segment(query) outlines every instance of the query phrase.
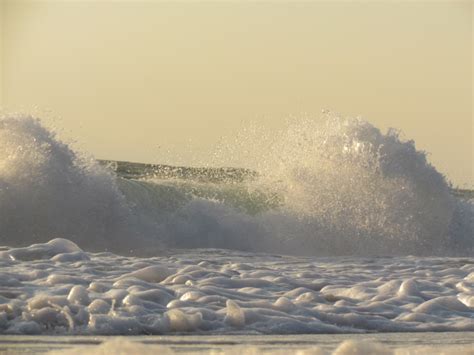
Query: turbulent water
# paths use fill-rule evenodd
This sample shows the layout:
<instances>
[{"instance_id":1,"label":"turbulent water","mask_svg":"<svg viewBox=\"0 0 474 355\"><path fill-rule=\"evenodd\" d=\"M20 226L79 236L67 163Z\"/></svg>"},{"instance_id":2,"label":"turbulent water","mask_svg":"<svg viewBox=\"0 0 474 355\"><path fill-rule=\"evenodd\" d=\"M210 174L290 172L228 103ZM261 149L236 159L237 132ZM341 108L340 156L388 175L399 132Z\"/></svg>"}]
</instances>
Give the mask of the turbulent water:
<instances>
[{"instance_id":1,"label":"turbulent water","mask_svg":"<svg viewBox=\"0 0 474 355\"><path fill-rule=\"evenodd\" d=\"M414 142L403 140L395 130L383 133L366 121L329 116L322 120L301 119L290 124L281 132L268 136L254 127L216 151L207 164L229 168L198 168L148 165L106 161L98 162L74 150L32 117L8 116L0 119L0 245L0 334L161 334L187 332L219 334L252 334L429 331L474 331L474 204L469 191L454 193L447 181L427 160L424 152L416 150Z\"/></svg>"}]
</instances>

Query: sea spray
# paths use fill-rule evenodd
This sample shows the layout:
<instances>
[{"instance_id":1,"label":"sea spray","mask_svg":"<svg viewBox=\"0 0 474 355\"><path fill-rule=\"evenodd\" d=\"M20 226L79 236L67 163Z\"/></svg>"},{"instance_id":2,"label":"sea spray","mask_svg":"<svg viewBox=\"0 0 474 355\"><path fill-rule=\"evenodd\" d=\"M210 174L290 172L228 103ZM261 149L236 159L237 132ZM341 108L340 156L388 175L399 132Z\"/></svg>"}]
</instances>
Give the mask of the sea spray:
<instances>
[{"instance_id":1,"label":"sea spray","mask_svg":"<svg viewBox=\"0 0 474 355\"><path fill-rule=\"evenodd\" d=\"M260 172L259 184L278 192L284 202L281 208L283 214L299 221L289 230L284 226L285 232L295 242L305 240L304 250L311 249L324 255L378 253L386 254L397 253L435 254L444 252L450 242L448 231L456 205L445 178L428 163L424 152L416 150L414 142L400 139L398 132L390 129L385 135L369 123L359 119L343 119L331 115L321 120L303 119L290 122L286 128L277 133L267 137L260 149L264 132L256 130L254 136L246 136L245 145L252 148L254 157L246 160L255 165L250 167Z\"/></svg>"},{"instance_id":2,"label":"sea spray","mask_svg":"<svg viewBox=\"0 0 474 355\"><path fill-rule=\"evenodd\" d=\"M131 243L129 241L135 237L137 231L128 227L131 215L127 203L118 188L112 175L92 161L82 159L67 145L59 140L54 133L42 126L39 120L28 116L11 116L0 119L0 242L11 246L24 245L47 241L56 237L63 237L72 240L85 248L93 250L127 250Z\"/></svg>"},{"instance_id":3,"label":"sea spray","mask_svg":"<svg viewBox=\"0 0 474 355\"><path fill-rule=\"evenodd\" d=\"M417 150L413 141L404 141L394 129L384 133L361 119L347 119L331 116L318 120L305 119L295 120L279 132L271 134L257 128L246 131L243 136L219 149L209 163L244 167L248 170L180 168L179 174L154 175L148 171L142 175L136 170L133 175L115 175L106 168L80 156L36 119L29 117L8 116L0 120L0 210L0 241L5 245L18 246L47 241L57 237L70 239L86 250L108 250L123 254L155 255L176 248L218 248L275 253L320 256L343 255L473 255L473 204L468 201L461 201L451 195L449 183L427 161L425 153Z\"/></svg>"},{"instance_id":4,"label":"sea spray","mask_svg":"<svg viewBox=\"0 0 474 355\"><path fill-rule=\"evenodd\" d=\"M234 140L228 140L215 152L213 164L224 166L241 166L258 172L257 176L252 175L243 184L239 184L240 195L247 204L231 200L229 192L235 190L235 183L208 184L204 187L196 182L179 183L183 191L191 189L184 184L193 184L195 191L188 194L193 200L167 219L168 226L163 235L172 230L170 244L180 247L221 247L305 255L443 255L472 255L473 241L472 203L458 200L451 195L449 182L427 161L425 152L417 150L413 141L403 140L394 128L384 134L369 123L359 119L344 119L331 115L319 120L303 119L291 121L282 131L269 133L263 128L254 127L246 130ZM250 217L246 207L254 200L259 201L262 207L257 214ZM146 183L162 187L167 183L151 178Z\"/></svg>"}]
</instances>

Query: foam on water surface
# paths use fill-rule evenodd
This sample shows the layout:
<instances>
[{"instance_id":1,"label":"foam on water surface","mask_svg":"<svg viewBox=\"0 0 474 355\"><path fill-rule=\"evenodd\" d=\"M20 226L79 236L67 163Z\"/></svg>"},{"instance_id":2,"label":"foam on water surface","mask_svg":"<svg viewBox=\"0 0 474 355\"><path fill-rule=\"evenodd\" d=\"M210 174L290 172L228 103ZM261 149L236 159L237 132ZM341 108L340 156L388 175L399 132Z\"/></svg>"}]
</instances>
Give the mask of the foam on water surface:
<instances>
[{"instance_id":1,"label":"foam on water surface","mask_svg":"<svg viewBox=\"0 0 474 355\"><path fill-rule=\"evenodd\" d=\"M146 258L120 256L110 253L91 253L82 251L70 241L54 240L45 244L22 248L5 248L0 261L0 332L4 334L67 334L124 335L189 333L210 334L267 334L456 331L474 331L474 260L470 258L379 257L375 258L336 257L319 258L283 256L208 249L177 251L171 255ZM24 260L11 255L28 255ZM78 252L84 256L77 258Z\"/></svg>"}]
</instances>

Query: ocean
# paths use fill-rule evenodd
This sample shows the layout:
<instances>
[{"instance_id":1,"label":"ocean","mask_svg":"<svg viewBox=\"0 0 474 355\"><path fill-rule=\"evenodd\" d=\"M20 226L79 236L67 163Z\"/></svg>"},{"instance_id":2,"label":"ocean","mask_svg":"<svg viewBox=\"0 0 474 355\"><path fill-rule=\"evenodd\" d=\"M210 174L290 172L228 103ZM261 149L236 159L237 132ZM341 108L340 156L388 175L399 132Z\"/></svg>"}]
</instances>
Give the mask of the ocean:
<instances>
[{"instance_id":1,"label":"ocean","mask_svg":"<svg viewBox=\"0 0 474 355\"><path fill-rule=\"evenodd\" d=\"M300 350L311 353L413 353L472 352L474 341L474 203L472 190L453 189L445 177L428 162L425 152L416 149L415 142L402 139L395 129L383 133L365 120L331 117L323 122L299 120L277 135L267 136L251 131L215 153L204 168L98 160L61 141L54 132L44 127L38 119L16 115L0 119L0 250L0 352L53 351L57 350L83 353L153 353L157 351L248 352Z\"/></svg>"}]
</instances>

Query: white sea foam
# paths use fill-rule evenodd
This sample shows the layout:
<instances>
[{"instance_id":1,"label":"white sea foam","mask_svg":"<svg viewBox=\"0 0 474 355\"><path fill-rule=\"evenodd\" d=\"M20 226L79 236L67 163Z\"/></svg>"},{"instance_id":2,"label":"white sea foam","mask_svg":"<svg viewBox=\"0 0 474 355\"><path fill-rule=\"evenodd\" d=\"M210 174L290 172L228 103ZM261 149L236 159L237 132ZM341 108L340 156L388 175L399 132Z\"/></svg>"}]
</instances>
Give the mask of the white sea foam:
<instances>
[{"instance_id":1,"label":"white sea foam","mask_svg":"<svg viewBox=\"0 0 474 355\"><path fill-rule=\"evenodd\" d=\"M196 249L167 256L144 258L119 256L109 253L92 253L81 251L72 241L57 240L22 248L5 248L0 259L0 334L67 334L124 335L185 333L214 334L242 333L247 334L343 333L362 332L474 331L474 260L470 258L445 258L400 257L370 258L338 257L324 258L281 256L208 249Z\"/></svg>"}]
</instances>

